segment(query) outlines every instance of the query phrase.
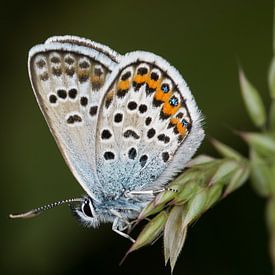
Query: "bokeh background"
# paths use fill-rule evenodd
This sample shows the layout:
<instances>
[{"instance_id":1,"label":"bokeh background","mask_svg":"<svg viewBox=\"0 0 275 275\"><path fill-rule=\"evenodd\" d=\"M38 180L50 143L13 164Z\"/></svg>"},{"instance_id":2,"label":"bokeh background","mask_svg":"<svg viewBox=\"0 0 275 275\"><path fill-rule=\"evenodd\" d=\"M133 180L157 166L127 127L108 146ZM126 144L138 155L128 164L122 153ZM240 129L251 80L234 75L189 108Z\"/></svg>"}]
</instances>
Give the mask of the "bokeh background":
<instances>
[{"instance_id":1,"label":"bokeh background","mask_svg":"<svg viewBox=\"0 0 275 275\"><path fill-rule=\"evenodd\" d=\"M83 228L75 221L67 207L60 207L32 220L8 220L9 212L24 210L57 200L77 196L84 193L66 166L48 129L33 95L27 73L27 57L29 48L53 35L73 34L85 37L107 45L121 53L138 49L150 51L162 56L178 68L185 78L206 118L205 128L208 136L213 136L247 154L247 149L244 143L232 133L231 129L254 130L246 114L240 94L238 79L238 63L243 66L248 76L260 90L266 103L268 99L266 79L267 70L272 54L272 1L237 0L225 1L208 0L148 1L67 1L3 1L1 5L0 30L1 64L0 68L1 86L1 196L0 221L1 239L0 243L1 259L0 274L170 274L169 268L164 265L161 239L154 245L132 254L120 268L118 264L130 243L111 231L111 225L103 225L97 230ZM265 201L256 195L248 184L214 207L207 213L189 230L188 239L173 273L187 275L272 274L268 253L268 238L264 220ZM216 154L206 139L199 153Z\"/></svg>"}]
</instances>

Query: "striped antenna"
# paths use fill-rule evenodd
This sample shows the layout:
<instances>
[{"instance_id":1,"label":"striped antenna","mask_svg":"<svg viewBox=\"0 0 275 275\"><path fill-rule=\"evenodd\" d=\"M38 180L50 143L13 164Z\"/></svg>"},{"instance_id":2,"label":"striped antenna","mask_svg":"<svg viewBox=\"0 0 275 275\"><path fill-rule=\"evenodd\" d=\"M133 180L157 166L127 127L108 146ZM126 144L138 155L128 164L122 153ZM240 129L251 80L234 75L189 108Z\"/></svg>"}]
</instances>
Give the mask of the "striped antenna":
<instances>
[{"instance_id":1,"label":"striped antenna","mask_svg":"<svg viewBox=\"0 0 275 275\"><path fill-rule=\"evenodd\" d=\"M10 214L9 217L13 219L18 218L31 218L37 216L43 212L49 209L65 204L69 204L73 202L82 202L85 200L82 198L74 198L72 199L68 199L59 201L33 209L29 211L23 213L15 214Z\"/></svg>"}]
</instances>

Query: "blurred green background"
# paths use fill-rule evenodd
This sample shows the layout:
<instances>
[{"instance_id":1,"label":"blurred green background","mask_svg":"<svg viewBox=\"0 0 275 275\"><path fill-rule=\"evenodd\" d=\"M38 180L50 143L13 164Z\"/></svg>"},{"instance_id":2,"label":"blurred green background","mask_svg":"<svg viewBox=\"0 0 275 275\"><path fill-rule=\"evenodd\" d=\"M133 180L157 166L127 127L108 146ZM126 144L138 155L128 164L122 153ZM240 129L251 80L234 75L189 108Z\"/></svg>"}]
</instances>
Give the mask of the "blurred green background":
<instances>
[{"instance_id":1,"label":"blurred green background","mask_svg":"<svg viewBox=\"0 0 275 275\"><path fill-rule=\"evenodd\" d=\"M238 63L242 64L249 78L259 89L267 102L266 72L272 55L272 1L224 1L193 1L189 0L167 1L61 1L2 1L0 22L1 40L1 117L3 124L1 128L1 143L2 147L1 170L1 274L170 274L163 261L162 241L130 255L121 268L118 264L130 243L111 231L111 225L104 225L96 230L82 228L74 219L66 207L57 208L33 220L8 220L9 212L25 210L52 201L77 196L84 193L66 166L48 129L32 93L27 72L27 57L29 48L53 35L74 34L108 45L122 54L137 49L151 51L170 61L184 76L206 118L205 128L208 136L213 136L247 154L247 149L240 139L232 134L231 129L254 130L247 116L240 94L238 80ZM246 185L206 213L189 231L187 242L176 266L174 274L192 275L197 274L211 275L244 274L272 274L268 253L268 238L264 221L264 201L255 195L250 186ZM206 139L199 152L216 155Z\"/></svg>"}]
</instances>

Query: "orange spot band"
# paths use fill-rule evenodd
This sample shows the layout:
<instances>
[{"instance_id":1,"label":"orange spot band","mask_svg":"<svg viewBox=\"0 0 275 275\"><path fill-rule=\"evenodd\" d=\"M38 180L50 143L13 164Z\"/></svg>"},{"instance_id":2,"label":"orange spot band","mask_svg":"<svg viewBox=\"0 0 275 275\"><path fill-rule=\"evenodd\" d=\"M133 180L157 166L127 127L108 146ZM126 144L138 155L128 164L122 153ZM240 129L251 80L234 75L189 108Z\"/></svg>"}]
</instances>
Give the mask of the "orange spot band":
<instances>
[{"instance_id":1,"label":"orange spot band","mask_svg":"<svg viewBox=\"0 0 275 275\"><path fill-rule=\"evenodd\" d=\"M130 84L129 80L123 80L119 82L118 85L118 89L121 90L125 90L129 89Z\"/></svg>"}]
</instances>

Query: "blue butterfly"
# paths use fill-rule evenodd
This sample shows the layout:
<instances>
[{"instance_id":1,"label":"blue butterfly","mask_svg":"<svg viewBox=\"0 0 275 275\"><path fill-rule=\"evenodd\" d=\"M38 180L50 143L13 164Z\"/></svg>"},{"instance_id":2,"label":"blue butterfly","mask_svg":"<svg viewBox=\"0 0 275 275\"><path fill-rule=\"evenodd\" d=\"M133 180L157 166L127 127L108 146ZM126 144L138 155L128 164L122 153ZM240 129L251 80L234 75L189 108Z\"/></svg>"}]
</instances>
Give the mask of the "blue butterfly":
<instances>
[{"instance_id":1,"label":"blue butterfly","mask_svg":"<svg viewBox=\"0 0 275 275\"><path fill-rule=\"evenodd\" d=\"M135 241L123 231L130 228L132 220L136 219L141 211L154 197L158 193L163 191L168 183L178 172L182 170L200 145L204 137L204 132L201 124L202 116L189 89L179 72L166 61L153 53L137 51L121 55L104 45L74 36L59 36L49 38L45 43L34 47L30 50L28 64L30 80L38 103L50 129L65 160L71 171L87 194L81 198L61 201L38 208L22 214L9 215L13 218L25 218L35 216L48 209L61 204L69 203L76 217L86 226L96 227L103 222L111 222L113 230L131 241Z\"/></svg>"}]
</instances>

